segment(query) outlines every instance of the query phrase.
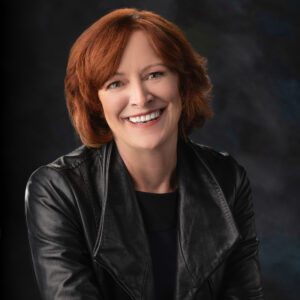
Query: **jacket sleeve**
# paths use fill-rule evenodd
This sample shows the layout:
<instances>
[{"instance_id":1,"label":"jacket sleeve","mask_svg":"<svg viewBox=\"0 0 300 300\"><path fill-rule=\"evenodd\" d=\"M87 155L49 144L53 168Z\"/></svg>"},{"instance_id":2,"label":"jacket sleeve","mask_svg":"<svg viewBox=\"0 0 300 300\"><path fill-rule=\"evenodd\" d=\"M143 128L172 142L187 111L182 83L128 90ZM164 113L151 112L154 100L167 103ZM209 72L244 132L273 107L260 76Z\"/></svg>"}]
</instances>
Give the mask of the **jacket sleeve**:
<instances>
[{"instance_id":1,"label":"jacket sleeve","mask_svg":"<svg viewBox=\"0 0 300 300\"><path fill-rule=\"evenodd\" d=\"M25 197L25 207L28 235L31 251L34 269L39 289L43 300L78 300L82 299L89 300L101 300L100 292L98 289L92 265L92 259L85 242L83 233L71 188L61 172L49 167L42 167L32 174L27 183Z\"/></svg>"},{"instance_id":2,"label":"jacket sleeve","mask_svg":"<svg viewBox=\"0 0 300 300\"><path fill-rule=\"evenodd\" d=\"M260 267L258 259L258 243L259 243L256 232L254 215L251 188L245 169L236 162L236 168L237 166L236 193L235 201L233 205L233 215L241 236L241 240L232 253L231 253L226 265L223 284L220 299L225 300L260 300L264 299L263 296L260 271Z\"/></svg>"}]
</instances>

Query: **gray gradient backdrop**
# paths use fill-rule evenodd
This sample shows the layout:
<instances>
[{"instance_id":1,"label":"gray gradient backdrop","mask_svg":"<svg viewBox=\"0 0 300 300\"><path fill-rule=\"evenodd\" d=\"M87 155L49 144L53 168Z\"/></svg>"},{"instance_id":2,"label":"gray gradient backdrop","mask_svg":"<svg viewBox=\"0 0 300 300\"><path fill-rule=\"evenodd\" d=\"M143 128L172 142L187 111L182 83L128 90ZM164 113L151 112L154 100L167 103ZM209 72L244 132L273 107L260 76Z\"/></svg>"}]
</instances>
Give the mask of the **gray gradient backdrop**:
<instances>
[{"instance_id":1,"label":"gray gradient backdrop","mask_svg":"<svg viewBox=\"0 0 300 300\"><path fill-rule=\"evenodd\" d=\"M266 299L296 300L300 292L299 193L299 97L300 93L299 74L299 1L264 0L192 1L169 0L119 1L115 0L105 1L56 0L12 1L5 6L5 40L4 55L1 62L5 73L4 87L5 95L2 99L2 142L4 139L2 166L5 175L2 181L1 212L2 237L1 242L1 291L5 299L39 299L31 263L26 232L24 212L24 192L26 181L34 169L70 151L80 144L70 124L64 100L63 83L69 48L82 31L100 17L116 8L131 7L153 10L179 26L197 51L208 59L208 71L214 85L214 103L215 117L207 123L203 129L195 131L191 137L196 141L230 153L247 169L252 186L258 233L260 240L260 258Z\"/></svg>"}]
</instances>

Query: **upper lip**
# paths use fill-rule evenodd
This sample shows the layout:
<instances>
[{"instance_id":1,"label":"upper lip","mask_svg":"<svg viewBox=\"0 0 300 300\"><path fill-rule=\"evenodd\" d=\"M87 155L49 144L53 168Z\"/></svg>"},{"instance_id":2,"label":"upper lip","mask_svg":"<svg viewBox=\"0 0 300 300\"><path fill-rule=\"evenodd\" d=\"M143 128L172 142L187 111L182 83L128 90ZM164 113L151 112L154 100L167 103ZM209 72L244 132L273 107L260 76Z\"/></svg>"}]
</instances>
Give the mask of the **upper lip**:
<instances>
[{"instance_id":1,"label":"upper lip","mask_svg":"<svg viewBox=\"0 0 300 300\"><path fill-rule=\"evenodd\" d=\"M159 110L165 109L163 108L157 108L152 110L151 110L137 114L133 115L131 115L125 118L129 118L138 117L138 116L150 114Z\"/></svg>"}]
</instances>

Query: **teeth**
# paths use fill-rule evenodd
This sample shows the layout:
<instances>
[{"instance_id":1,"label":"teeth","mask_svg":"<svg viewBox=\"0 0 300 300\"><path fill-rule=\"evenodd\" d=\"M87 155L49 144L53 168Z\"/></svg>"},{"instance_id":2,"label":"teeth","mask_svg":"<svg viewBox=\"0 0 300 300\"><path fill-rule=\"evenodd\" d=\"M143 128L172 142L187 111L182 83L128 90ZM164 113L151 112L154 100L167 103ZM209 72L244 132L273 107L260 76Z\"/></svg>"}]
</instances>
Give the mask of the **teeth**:
<instances>
[{"instance_id":1,"label":"teeth","mask_svg":"<svg viewBox=\"0 0 300 300\"><path fill-rule=\"evenodd\" d=\"M161 113L159 110L150 114L140 116L136 117L129 117L129 120L134 123L138 123L152 120L158 117Z\"/></svg>"}]
</instances>

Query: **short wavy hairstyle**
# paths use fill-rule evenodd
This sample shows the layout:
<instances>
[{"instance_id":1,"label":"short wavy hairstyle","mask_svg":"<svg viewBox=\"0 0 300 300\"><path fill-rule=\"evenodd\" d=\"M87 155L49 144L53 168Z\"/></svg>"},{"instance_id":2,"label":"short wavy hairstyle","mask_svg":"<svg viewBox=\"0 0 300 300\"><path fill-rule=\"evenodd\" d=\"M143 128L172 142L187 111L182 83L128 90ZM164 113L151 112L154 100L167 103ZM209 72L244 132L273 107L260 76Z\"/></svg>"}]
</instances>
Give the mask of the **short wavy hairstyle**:
<instances>
[{"instance_id":1,"label":"short wavy hairstyle","mask_svg":"<svg viewBox=\"0 0 300 300\"><path fill-rule=\"evenodd\" d=\"M195 51L177 26L160 16L152 12L133 8L124 8L112 11L98 20L82 33L71 48L65 78L65 91L67 106L72 123L82 142L89 147L97 147L113 139L113 135L105 119L102 106L98 96L98 91L103 85L118 69L123 52L133 31L142 30L146 33L153 48L166 66L179 75L179 91L182 103L182 111L178 126L180 135L185 139L194 127L202 127L207 119L213 116L211 105L211 95L212 85L206 70L206 59L202 57Z\"/></svg>"}]
</instances>

